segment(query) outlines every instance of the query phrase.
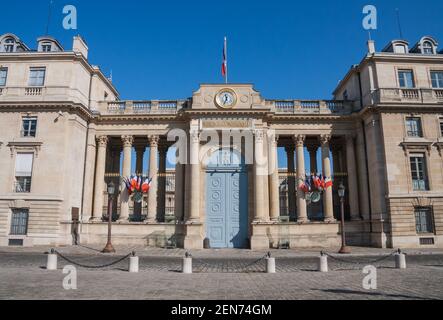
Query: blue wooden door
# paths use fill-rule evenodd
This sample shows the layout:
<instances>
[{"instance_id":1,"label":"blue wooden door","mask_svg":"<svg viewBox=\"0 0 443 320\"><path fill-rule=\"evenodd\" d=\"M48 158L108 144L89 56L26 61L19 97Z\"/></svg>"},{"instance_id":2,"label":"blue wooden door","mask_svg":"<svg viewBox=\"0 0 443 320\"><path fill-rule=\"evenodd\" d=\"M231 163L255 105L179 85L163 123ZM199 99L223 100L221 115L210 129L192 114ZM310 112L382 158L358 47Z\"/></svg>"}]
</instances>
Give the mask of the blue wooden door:
<instances>
[{"instance_id":1,"label":"blue wooden door","mask_svg":"<svg viewBox=\"0 0 443 320\"><path fill-rule=\"evenodd\" d=\"M209 241L210 248L246 248L248 244L248 201L247 188L248 190L247 175L244 165L240 163L231 162L227 161L226 151L222 150L216 159L208 168L207 176L206 205L206 236ZM225 161L219 162L220 159Z\"/></svg>"}]
</instances>

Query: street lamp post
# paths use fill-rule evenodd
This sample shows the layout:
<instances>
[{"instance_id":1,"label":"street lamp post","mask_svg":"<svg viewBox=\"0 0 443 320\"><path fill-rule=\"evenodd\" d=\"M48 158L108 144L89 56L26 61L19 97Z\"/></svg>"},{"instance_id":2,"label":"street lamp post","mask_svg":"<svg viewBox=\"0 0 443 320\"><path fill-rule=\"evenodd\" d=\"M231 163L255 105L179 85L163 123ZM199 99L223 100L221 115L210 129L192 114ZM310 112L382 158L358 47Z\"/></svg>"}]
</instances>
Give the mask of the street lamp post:
<instances>
[{"instance_id":1,"label":"street lamp post","mask_svg":"<svg viewBox=\"0 0 443 320\"><path fill-rule=\"evenodd\" d=\"M341 220L341 241L342 243L341 248L339 252L341 254L350 254L351 252L350 248L346 246L345 232L344 213L345 190L345 187L342 182L338 188L338 192L340 200Z\"/></svg>"},{"instance_id":2,"label":"street lamp post","mask_svg":"<svg viewBox=\"0 0 443 320\"><path fill-rule=\"evenodd\" d=\"M109 183L107 188L108 194L108 238L107 243L105 247L102 252L103 253L115 253L115 250L111 242L111 238L112 218L112 200L115 190L115 186L113 182Z\"/></svg>"}]
</instances>

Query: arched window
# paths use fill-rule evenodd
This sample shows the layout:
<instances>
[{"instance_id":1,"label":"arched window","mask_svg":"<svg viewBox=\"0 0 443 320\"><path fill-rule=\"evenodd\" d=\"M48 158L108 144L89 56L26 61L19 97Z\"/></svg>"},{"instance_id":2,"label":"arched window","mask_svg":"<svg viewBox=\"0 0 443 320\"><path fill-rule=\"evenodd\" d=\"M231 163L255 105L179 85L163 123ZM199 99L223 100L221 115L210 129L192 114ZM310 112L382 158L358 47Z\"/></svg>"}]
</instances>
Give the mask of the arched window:
<instances>
[{"instance_id":1,"label":"arched window","mask_svg":"<svg viewBox=\"0 0 443 320\"><path fill-rule=\"evenodd\" d=\"M15 42L13 38L9 38L4 41L5 45L4 43L4 51L7 52L14 52L14 46Z\"/></svg>"},{"instance_id":2,"label":"arched window","mask_svg":"<svg viewBox=\"0 0 443 320\"><path fill-rule=\"evenodd\" d=\"M433 54L434 52L432 43L430 41L427 41L423 42L422 50L423 54Z\"/></svg>"}]
</instances>

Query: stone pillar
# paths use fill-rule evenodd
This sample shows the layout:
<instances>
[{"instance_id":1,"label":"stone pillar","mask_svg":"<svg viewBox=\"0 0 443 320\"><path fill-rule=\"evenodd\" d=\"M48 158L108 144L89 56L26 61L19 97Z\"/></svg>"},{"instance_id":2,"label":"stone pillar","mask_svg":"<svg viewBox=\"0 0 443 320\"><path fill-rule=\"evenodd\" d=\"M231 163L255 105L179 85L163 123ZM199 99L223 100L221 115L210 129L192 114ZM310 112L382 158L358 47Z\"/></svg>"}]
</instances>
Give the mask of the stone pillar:
<instances>
[{"instance_id":1,"label":"stone pillar","mask_svg":"<svg viewBox=\"0 0 443 320\"><path fill-rule=\"evenodd\" d=\"M159 136L148 136L149 142L150 153L149 158L149 178L152 178L151 186L148 193L148 206L147 223L153 223L157 222L157 201L158 179L158 148Z\"/></svg>"},{"instance_id":2,"label":"stone pillar","mask_svg":"<svg viewBox=\"0 0 443 320\"><path fill-rule=\"evenodd\" d=\"M331 169L330 152L330 148L329 144L330 142L331 136L327 135L322 135L321 138L322 160L323 172L323 176L327 179L331 179ZM324 191L324 208L325 222L334 222L336 221L333 214L333 197L332 186Z\"/></svg>"},{"instance_id":3,"label":"stone pillar","mask_svg":"<svg viewBox=\"0 0 443 320\"><path fill-rule=\"evenodd\" d=\"M107 136L99 136L97 139L97 154L95 176L94 195L93 214L91 218L92 221L101 221L103 213L103 206L105 186L104 180L105 170L106 155L108 139Z\"/></svg>"},{"instance_id":4,"label":"stone pillar","mask_svg":"<svg viewBox=\"0 0 443 320\"><path fill-rule=\"evenodd\" d=\"M348 180L348 186L349 190L348 190L351 220L360 220L358 190L357 172L356 163L354 144L354 139L352 135L346 135L346 156L347 160Z\"/></svg>"},{"instance_id":5,"label":"stone pillar","mask_svg":"<svg viewBox=\"0 0 443 320\"><path fill-rule=\"evenodd\" d=\"M159 145L159 168L158 191L158 220L161 222L165 222L166 206L166 165L168 146L163 144Z\"/></svg>"},{"instance_id":6,"label":"stone pillar","mask_svg":"<svg viewBox=\"0 0 443 320\"><path fill-rule=\"evenodd\" d=\"M143 176L143 159L145 150L145 146L139 145L138 144L135 148L136 154L136 175L141 176ZM141 220L142 212L142 206L143 202L141 203L134 203L134 216L137 216L138 220Z\"/></svg>"},{"instance_id":7,"label":"stone pillar","mask_svg":"<svg viewBox=\"0 0 443 320\"><path fill-rule=\"evenodd\" d=\"M302 223L309 222L307 214L307 205L304 192L300 188L301 183L305 181L306 172L305 168L304 149L305 135L299 135L294 137L294 140L296 144L297 174L297 222Z\"/></svg>"},{"instance_id":8,"label":"stone pillar","mask_svg":"<svg viewBox=\"0 0 443 320\"><path fill-rule=\"evenodd\" d=\"M184 221L184 201L185 187L184 183L185 165L180 163L177 163L175 169L175 195L174 199L175 219L178 221Z\"/></svg>"},{"instance_id":9,"label":"stone pillar","mask_svg":"<svg viewBox=\"0 0 443 320\"><path fill-rule=\"evenodd\" d=\"M295 171L294 154L295 150L294 146L286 146L285 149L287 155L288 171L287 184L288 182L288 213L291 221L295 221L296 219L295 197L296 192Z\"/></svg>"},{"instance_id":10,"label":"stone pillar","mask_svg":"<svg viewBox=\"0 0 443 320\"><path fill-rule=\"evenodd\" d=\"M360 128L358 135L357 133L356 146L358 169L359 196L360 212L364 220L369 220L370 216L369 200L368 177L366 157L365 149L365 145L363 132L363 128Z\"/></svg>"},{"instance_id":11,"label":"stone pillar","mask_svg":"<svg viewBox=\"0 0 443 320\"><path fill-rule=\"evenodd\" d=\"M278 153L278 136L272 134L269 138L270 147L269 160L269 186L270 202L270 217L271 221L278 221L280 214L280 195L279 176Z\"/></svg>"},{"instance_id":12,"label":"stone pillar","mask_svg":"<svg viewBox=\"0 0 443 320\"><path fill-rule=\"evenodd\" d=\"M310 156L310 168L311 174L315 173L319 173L316 171L318 170L317 165L317 154L318 146L316 145L312 145L312 144L307 146L308 151Z\"/></svg>"},{"instance_id":13,"label":"stone pillar","mask_svg":"<svg viewBox=\"0 0 443 320\"><path fill-rule=\"evenodd\" d=\"M91 127L89 129L87 141L86 157L85 176L83 190L82 218L82 222L87 222L92 219L93 209L94 180L94 173L96 157L96 149L95 128Z\"/></svg>"},{"instance_id":14,"label":"stone pillar","mask_svg":"<svg viewBox=\"0 0 443 320\"><path fill-rule=\"evenodd\" d=\"M190 183L190 197L188 217L189 222L200 222L200 196L201 198L200 189L200 161L199 157L200 145L200 136L199 131L195 130L190 132Z\"/></svg>"},{"instance_id":15,"label":"stone pillar","mask_svg":"<svg viewBox=\"0 0 443 320\"><path fill-rule=\"evenodd\" d=\"M263 130L256 130L255 132L254 169L255 174L254 175L254 206L254 222L264 222L266 219L265 207L264 194L264 187L263 180L266 175L267 177L266 169L264 168L265 162L263 155L264 138L264 134Z\"/></svg>"},{"instance_id":16,"label":"stone pillar","mask_svg":"<svg viewBox=\"0 0 443 320\"><path fill-rule=\"evenodd\" d=\"M122 136L123 150L123 159L122 176L126 178L131 175L131 169L132 145L134 140L132 136ZM122 189L120 201L121 201L120 208L120 213L119 222L125 222L129 220L129 206L130 198L127 190L122 183Z\"/></svg>"}]
</instances>

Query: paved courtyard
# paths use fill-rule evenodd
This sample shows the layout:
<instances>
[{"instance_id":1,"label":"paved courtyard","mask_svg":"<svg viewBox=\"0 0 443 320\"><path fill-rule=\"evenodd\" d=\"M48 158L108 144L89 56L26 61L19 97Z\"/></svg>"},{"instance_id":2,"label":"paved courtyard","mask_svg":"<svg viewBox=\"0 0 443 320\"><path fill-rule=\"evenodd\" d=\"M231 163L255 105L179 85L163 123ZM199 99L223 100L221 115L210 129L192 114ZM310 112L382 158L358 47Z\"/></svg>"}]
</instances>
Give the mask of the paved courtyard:
<instances>
[{"instance_id":1,"label":"paved courtyard","mask_svg":"<svg viewBox=\"0 0 443 320\"><path fill-rule=\"evenodd\" d=\"M394 268L394 257L389 255L394 250L380 250L355 248L352 256L343 257L334 255L329 259L330 273L316 273L317 251L272 251L272 255L276 257L277 274L262 273L265 269L264 252L240 251L202 251L193 253L194 259L194 274L190 275L181 274L181 261L184 251L177 249L171 250L136 248L119 248L117 255L105 256L97 252L95 248L70 247L56 249L65 257L83 265L97 266L113 262L135 249L140 257L140 272L136 274L127 273L128 259L109 267L97 269L76 268L78 277L77 290L65 290L62 285L64 277L63 267L71 264L59 257L58 271L49 271L45 270L46 258L43 248L24 249L10 248L0 248L0 299L117 299L130 300L153 299L202 300L208 299L215 300L247 299L258 300L281 299L285 300L308 299L443 299L443 255L442 251L406 250L408 266L407 270L398 270ZM365 275L361 271L368 263L377 267L377 290L364 290L362 282Z\"/></svg>"}]
</instances>

